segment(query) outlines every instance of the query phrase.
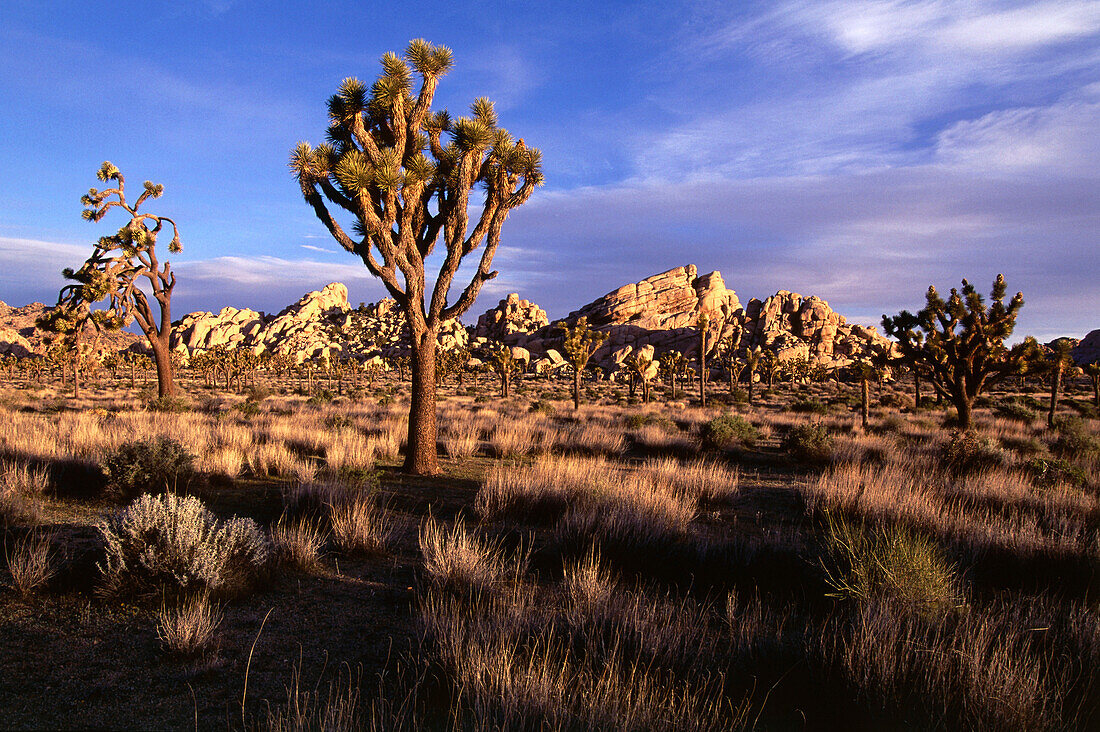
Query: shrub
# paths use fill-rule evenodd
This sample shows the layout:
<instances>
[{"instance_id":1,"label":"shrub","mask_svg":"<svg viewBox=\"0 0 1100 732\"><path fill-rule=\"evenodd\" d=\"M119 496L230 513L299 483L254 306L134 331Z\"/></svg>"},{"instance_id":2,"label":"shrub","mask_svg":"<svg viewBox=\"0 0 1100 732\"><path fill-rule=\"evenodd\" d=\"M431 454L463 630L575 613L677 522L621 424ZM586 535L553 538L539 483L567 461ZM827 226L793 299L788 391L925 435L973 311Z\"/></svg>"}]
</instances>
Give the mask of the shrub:
<instances>
[{"instance_id":1,"label":"shrub","mask_svg":"<svg viewBox=\"0 0 1100 732\"><path fill-rule=\"evenodd\" d=\"M809 462L822 463L829 461L832 453L833 439L825 424L818 422L798 425L789 431L783 444L793 457Z\"/></svg>"},{"instance_id":2,"label":"shrub","mask_svg":"<svg viewBox=\"0 0 1100 732\"><path fill-rule=\"evenodd\" d=\"M177 441L164 436L159 436L153 439L124 444L107 456L104 465L110 482L124 497L132 498L142 493L168 490L188 481L193 471L193 456Z\"/></svg>"},{"instance_id":3,"label":"shrub","mask_svg":"<svg viewBox=\"0 0 1100 732\"><path fill-rule=\"evenodd\" d=\"M98 566L103 576L103 591L107 594L131 593L139 597L166 594L182 595L199 593L230 594L240 591L253 581L269 556L268 546L258 526L250 519L236 517L221 523L197 498L167 493L157 496L146 494L139 497L113 519L96 525L105 543L106 559Z\"/></svg>"},{"instance_id":4,"label":"shrub","mask_svg":"<svg viewBox=\"0 0 1100 732\"><path fill-rule=\"evenodd\" d=\"M261 410L258 402L247 400L246 401L236 404L234 408L246 417L254 417L260 414Z\"/></svg>"},{"instance_id":5,"label":"shrub","mask_svg":"<svg viewBox=\"0 0 1100 732\"><path fill-rule=\"evenodd\" d=\"M912 605L923 611L945 610L959 604L960 593L955 568L945 560L938 546L928 538L898 526L882 527L874 531L826 513L827 529L826 545L833 566L825 566L826 581L833 590L833 597L863 601L886 597Z\"/></svg>"},{"instance_id":6,"label":"shrub","mask_svg":"<svg viewBox=\"0 0 1100 732\"><path fill-rule=\"evenodd\" d=\"M146 409L150 411L164 413L185 413L191 411L191 404L186 398L175 396L164 396L146 401Z\"/></svg>"},{"instance_id":7,"label":"shrub","mask_svg":"<svg viewBox=\"0 0 1100 732\"><path fill-rule=\"evenodd\" d=\"M192 598L177 608L163 605L157 617L157 634L165 651L173 655L188 657L200 655L213 645L215 632L222 619L222 615L210 603L207 597L201 595Z\"/></svg>"},{"instance_id":8,"label":"shrub","mask_svg":"<svg viewBox=\"0 0 1100 732\"><path fill-rule=\"evenodd\" d=\"M531 403L529 407L529 412L550 415L554 414L555 410L554 405L540 399Z\"/></svg>"},{"instance_id":9,"label":"shrub","mask_svg":"<svg viewBox=\"0 0 1100 732\"><path fill-rule=\"evenodd\" d=\"M790 405L791 411L802 413L806 413L820 415L826 415L829 410L828 404L812 397L801 397Z\"/></svg>"},{"instance_id":10,"label":"shrub","mask_svg":"<svg viewBox=\"0 0 1100 732\"><path fill-rule=\"evenodd\" d=\"M941 456L944 463L957 474L964 474L1003 465L1006 461L1006 454L994 440L978 435L974 430L953 431L951 439L943 448Z\"/></svg>"},{"instance_id":11,"label":"shrub","mask_svg":"<svg viewBox=\"0 0 1100 732\"><path fill-rule=\"evenodd\" d=\"M702 444L706 448L720 450L742 446L751 447L758 438L758 433L755 427L740 415L727 414L711 420L703 425L701 433Z\"/></svg>"},{"instance_id":12,"label":"shrub","mask_svg":"<svg viewBox=\"0 0 1100 732\"><path fill-rule=\"evenodd\" d=\"M1080 487L1087 486L1089 479L1089 474L1085 469L1067 460L1047 457L1034 457L1026 462L1025 466L1032 477L1033 482L1040 487L1049 488L1064 483Z\"/></svg>"},{"instance_id":13,"label":"shrub","mask_svg":"<svg viewBox=\"0 0 1100 732\"><path fill-rule=\"evenodd\" d=\"M1038 412L1018 402L1013 401L998 405L995 411L997 415L1007 419L1026 423L1030 423L1038 420L1040 416Z\"/></svg>"},{"instance_id":14,"label":"shrub","mask_svg":"<svg viewBox=\"0 0 1100 732\"><path fill-rule=\"evenodd\" d=\"M332 403L336 397L330 389L318 389L307 401L308 404L315 405L322 405Z\"/></svg>"},{"instance_id":15,"label":"shrub","mask_svg":"<svg viewBox=\"0 0 1100 732\"><path fill-rule=\"evenodd\" d=\"M1072 457L1081 457L1100 452L1100 439L1091 433L1085 420L1078 417L1063 417L1056 422L1057 437L1053 446L1056 451L1064 455Z\"/></svg>"},{"instance_id":16,"label":"shrub","mask_svg":"<svg viewBox=\"0 0 1100 732\"><path fill-rule=\"evenodd\" d=\"M246 391L246 401L259 403L263 401L272 395L272 391L267 387L260 384L252 384Z\"/></svg>"}]
</instances>

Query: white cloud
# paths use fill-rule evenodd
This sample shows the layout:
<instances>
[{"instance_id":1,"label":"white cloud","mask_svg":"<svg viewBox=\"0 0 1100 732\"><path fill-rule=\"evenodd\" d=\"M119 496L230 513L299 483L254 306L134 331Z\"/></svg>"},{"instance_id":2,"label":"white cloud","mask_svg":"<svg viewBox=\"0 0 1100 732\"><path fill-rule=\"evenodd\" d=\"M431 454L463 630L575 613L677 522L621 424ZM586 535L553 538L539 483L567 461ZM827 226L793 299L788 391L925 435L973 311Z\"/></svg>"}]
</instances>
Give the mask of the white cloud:
<instances>
[{"instance_id":1,"label":"white cloud","mask_svg":"<svg viewBox=\"0 0 1100 732\"><path fill-rule=\"evenodd\" d=\"M312 251L329 254L333 254L340 253L333 249L321 247L310 245L300 245L301 248Z\"/></svg>"}]
</instances>

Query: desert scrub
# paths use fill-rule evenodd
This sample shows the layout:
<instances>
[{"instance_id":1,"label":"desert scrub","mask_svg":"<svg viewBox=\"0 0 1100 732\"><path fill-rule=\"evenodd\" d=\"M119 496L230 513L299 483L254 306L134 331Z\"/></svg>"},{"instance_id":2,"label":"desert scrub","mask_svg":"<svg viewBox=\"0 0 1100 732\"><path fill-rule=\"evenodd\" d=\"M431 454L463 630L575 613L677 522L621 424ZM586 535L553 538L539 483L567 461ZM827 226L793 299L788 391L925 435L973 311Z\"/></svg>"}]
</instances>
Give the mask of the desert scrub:
<instances>
[{"instance_id":1,"label":"desert scrub","mask_svg":"<svg viewBox=\"0 0 1100 732\"><path fill-rule=\"evenodd\" d=\"M430 584L435 588L461 595L468 593L478 593L500 586L510 576L519 577L526 569L526 557L520 556L511 568L500 547L467 530L461 521L457 522L449 530L430 516L419 530L419 545L424 561L424 570Z\"/></svg>"},{"instance_id":2,"label":"desert scrub","mask_svg":"<svg viewBox=\"0 0 1100 732\"><path fill-rule=\"evenodd\" d=\"M1040 416L1039 412L1023 404L1016 401L1007 401L998 405L995 410L996 414L1003 418L1024 423L1031 423L1037 421Z\"/></svg>"},{"instance_id":3,"label":"desert scrub","mask_svg":"<svg viewBox=\"0 0 1100 732\"><path fill-rule=\"evenodd\" d=\"M172 655L183 657L194 657L202 654L214 646L215 632L223 618L221 612L214 607L206 596L200 595L191 598L178 606L163 605L157 617L156 631L164 651Z\"/></svg>"},{"instance_id":4,"label":"desert scrub","mask_svg":"<svg viewBox=\"0 0 1100 732\"><path fill-rule=\"evenodd\" d=\"M794 401L790 406L790 410L795 412L819 415L826 415L829 410L829 405L819 400L812 397L802 397Z\"/></svg>"},{"instance_id":5,"label":"desert scrub","mask_svg":"<svg viewBox=\"0 0 1100 732\"><path fill-rule=\"evenodd\" d=\"M972 430L953 432L951 439L943 448L941 455L942 462L955 473L959 475L1002 466L1007 462L1007 455L994 440L980 435Z\"/></svg>"},{"instance_id":6,"label":"desert scrub","mask_svg":"<svg viewBox=\"0 0 1100 732\"><path fill-rule=\"evenodd\" d=\"M57 561L52 547L53 535L48 532L32 532L14 542L14 546L4 549L11 580L12 587L20 596L27 597L45 585L57 573Z\"/></svg>"},{"instance_id":7,"label":"desert scrub","mask_svg":"<svg viewBox=\"0 0 1100 732\"><path fill-rule=\"evenodd\" d=\"M902 602L924 612L940 611L956 607L960 601L961 594L954 566L948 563L938 546L925 536L895 525L873 528L825 513L827 531L825 542L829 559L823 562L827 582L833 590L832 597L864 602L877 598L888 598Z\"/></svg>"},{"instance_id":8,"label":"desert scrub","mask_svg":"<svg viewBox=\"0 0 1100 732\"><path fill-rule=\"evenodd\" d=\"M277 558L284 564L308 571L318 568L321 553L327 540L327 532L320 522L312 519L290 520L285 513L271 529L271 537Z\"/></svg>"},{"instance_id":9,"label":"desert scrub","mask_svg":"<svg viewBox=\"0 0 1100 732\"><path fill-rule=\"evenodd\" d=\"M1078 417L1062 417L1056 424L1057 437L1054 442L1053 447L1057 452L1068 457L1083 457L1094 454L1100 453L1100 438L1090 432L1086 420Z\"/></svg>"},{"instance_id":10,"label":"desert scrub","mask_svg":"<svg viewBox=\"0 0 1100 732\"><path fill-rule=\"evenodd\" d=\"M719 450L740 447L750 447L754 445L759 436L755 427L740 415L726 414L706 422L701 429L701 440L704 448Z\"/></svg>"},{"instance_id":11,"label":"desert scrub","mask_svg":"<svg viewBox=\"0 0 1100 732\"><path fill-rule=\"evenodd\" d=\"M256 523L250 519L236 517L221 523L196 497L169 494L142 495L111 520L97 524L105 544L106 558L98 566L103 576L102 592L109 595L129 594L139 597L204 593L215 595L231 595L244 589L256 578L269 556L268 544Z\"/></svg>"},{"instance_id":12,"label":"desert scrub","mask_svg":"<svg viewBox=\"0 0 1100 732\"><path fill-rule=\"evenodd\" d=\"M787 434L784 441L784 446L792 456L802 461L820 464L829 462L832 456L833 438L825 424L818 422L795 425Z\"/></svg>"},{"instance_id":13,"label":"desert scrub","mask_svg":"<svg viewBox=\"0 0 1100 732\"><path fill-rule=\"evenodd\" d=\"M174 439L162 435L151 439L123 444L106 456L104 466L111 486L126 498L132 498L144 493L171 490L189 481L193 471L194 458L184 446Z\"/></svg>"}]
</instances>

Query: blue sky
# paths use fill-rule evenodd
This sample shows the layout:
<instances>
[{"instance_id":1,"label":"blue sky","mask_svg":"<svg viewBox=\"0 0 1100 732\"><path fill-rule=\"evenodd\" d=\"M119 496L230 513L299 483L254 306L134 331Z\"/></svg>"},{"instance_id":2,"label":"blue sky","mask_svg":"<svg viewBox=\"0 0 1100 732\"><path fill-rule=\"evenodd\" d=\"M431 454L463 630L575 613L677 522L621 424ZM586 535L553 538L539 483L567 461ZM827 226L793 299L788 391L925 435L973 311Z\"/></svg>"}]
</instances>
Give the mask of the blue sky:
<instances>
[{"instance_id":1,"label":"blue sky","mask_svg":"<svg viewBox=\"0 0 1100 732\"><path fill-rule=\"evenodd\" d=\"M882 313L918 307L930 282L944 291L966 276L986 290L998 271L1026 296L1017 334L1080 335L1100 325L1100 1L1006 2L979 0L600 3L418 3L205 1L81 3L5 1L0 8L0 140L0 164L9 171L0 207L0 299L12 304L56 298L61 268L83 261L96 237L114 231L111 218L95 226L81 220L79 197L93 184L98 163L109 158L133 181L163 182L166 194L148 210L177 218L186 250L173 261L179 276L174 313L232 305L272 311L333 280L348 283L352 302L376 300L384 291L352 256L339 252L303 201L285 165L297 140L323 140L326 100L344 76L374 79L381 54L420 36L455 50L455 69L442 81L436 104L460 113L478 95L495 99L503 126L544 152L546 184L505 226L498 279L488 285L466 321L514 290L558 316L624 283L685 263L720 272L744 301L786 289L822 296L851 319L876 323Z\"/></svg>"}]
</instances>

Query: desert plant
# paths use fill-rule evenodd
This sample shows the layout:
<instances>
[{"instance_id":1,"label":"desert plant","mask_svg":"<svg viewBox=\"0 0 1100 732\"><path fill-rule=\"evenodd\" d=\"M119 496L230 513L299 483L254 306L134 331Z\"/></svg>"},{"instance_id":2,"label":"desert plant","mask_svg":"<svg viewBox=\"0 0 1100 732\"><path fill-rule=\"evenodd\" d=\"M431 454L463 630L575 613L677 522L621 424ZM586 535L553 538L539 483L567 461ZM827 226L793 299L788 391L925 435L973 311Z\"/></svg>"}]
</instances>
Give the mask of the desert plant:
<instances>
[{"instance_id":1,"label":"desert plant","mask_svg":"<svg viewBox=\"0 0 1100 732\"><path fill-rule=\"evenodd\" d=\"M346 553L374 553L383 551L387 546L391 534L390 517L385 508L378 506L370 495L359 495L350 499L331 505L329 518L332 537L338 547Z\"/></svg>"},{"instance_id":2,"label":"desert plant","mask_svg":"<svg viewBox=\"0 0 1100 732\"><path fill-rule=\"evenodd\" d=\"M790 409L795 412L819 415L826 415L829 410L829 405L817 399L808 396L804 396L797 399L791 404Z\"/></svg>"},{"instance_id":3,"label":"desert plant","mask_svg":"<svg viewBox=\"0 0 1100 732\"><path fill-rule=\"evenodd\" d=\"M582 374L591 357L607 338L606 333L589 328L586 316L581 316L572 328L562 323L564 333L563 340L563 348L565 359L573 369L573 400L575 409L579 409L580 403L580 387Z\"/></svg>"},{"instance_id":4,"label":"desert plant","mask_svg":"<svg viewBox=\"0 0 1100 732\"><path fill-rule=\"evenodd\" d=\"M972 430L956 430L942 449L941 458L945 465L958 474L964 474L1003 465L1007 459L1005 452L995 441L983 436Z\"/></svg>"},{"instance_id":5,"label":"desert plant","mask_svg":"<svg viewBox=\"0 0 1100 732\"><path fill-rule=\"evenodd\" d=\"M190 452L176 440L162 435L153 438L123 444L106 456L104 464L111 485L125 497L132 498L142 493L170 490L188 481L192 473L194 460Z\"/></svg>"},{"instance_id":6,"label":"desert plant","mask_svg":"<svg viewBox=\"0 0 1100 732\"><path fill-rule=\"evenodd\" d=\"M212 647L215 639L215 631L222 621L223 616L205 595L197 595L177 606L163 604L157 616L156 631L163 648L166 652L176 656L189 657L200 655Z\"/></svg>"},{"instance_id":7,"label":"desert plant","mask_svg":"<svg viewBox=\"0 0 1100 732\"><path fill-rule=\"evenodd\" d=\"M98 566L103 577L102 591L106 594L129 592L139 597L161 594L192 594L196 593L227 594L241 590L255 578L266 562L270 551L261 531L252 519L234 518L221 523L196 497L170 494L154 495L144 494L113 518L96 525L105 543L105 559Z\"/></svg>"},{"instance_id":8,"label":"desert plant","mask_svg":"<svg viewBox=\"0 0 1100 732\"><path fill-rule=\"evenodd\" d=\"M832 454L833 439L826 425L820 422L813 422L794 426L786 435L784 445L792 456L805 461L815 463L823 463L828 462Z\"/></svg>"},{"instance_id":9,"label":"desert plant","mask_svg":"<svg viewBox=\"0 0 1100 732\"><path fill-rule=\"evenodd\" d=\"M1003 276L999 274L994 282L991 295L994 303L987 307L978 291L964 279L961 293L953 288L949 299L945 302L931 285L926 293L926 306L915 314L905 311L893 317L883 315L882 323L887 334L895 338L902 353L915 368L922 369L938 391L950 397L957 409L959 427L965 430L972 426L972 404L985 387L1018 371L1034 347L1034 341L1027 341L1009 350L1003 343L1013 332L1019 310L1024 305L1022 293L1017 293L1008 304L1004 303L1006 284Z\"/></svg>"},{"instance_id":10,"label":"desert plant","mask_svg":"<svg viewBox=\"0 0 1100 732\"><path fill-rule=\"evenodd\" d=\"M825 567L828 582L835 597L866 602L874 598L886 597L915 606L923 611L940 611L956 606L961 596L955 568L946 561L937 545L927 538L896 525L871 529L826 513L827 529L826 541L833 565Z\"/></svg>"},{"instance_id":11,"label":"desert plant","mask_svg":"<svg viewBox=\"0 0 1100 732\"><path fill-rule=\"evenodd\" d=\"M760 436L755 427L741 416L732 414L727 414L715 418L705 423L702 428L701 433L702 444L705 448L721 450L740 446L751 447Z\"/></svg>"},{"instance_id":12,"label":"desert plant","mask_svg":"<svg viewBox=\"0 0 1100 732\"><path fill-rule=\"evenodd\" d=\"M51 532L31 532L14 542L14 546L4 549L13 589L22 596L26 597L45 585L57 572L57 562L52 548L53 536Z\"/></svg>"},{"instance_id":13,"label":"desert plant","mask_svg":"<svg viewBox=\"0 0 1100 732\"><path fill-rule=\"evenodd\" d=\"M311 570L317 567L327 538L327 533L318 521L306 518L293 521L284 514L271 528L271 539L277 559L286 564L305 570Z\"/></svg>"},{"instance_id":14,"label":"desert plant","mask_svg":"<svg viewBox=\"0 0 1100 732\"><path fill-rule=\"evenodd\" d=\"M419 534L419 543L424 562L424 570L428 580L435 587L460 594L473 593L489 590L501 584L507 575L507 564L501 549L467 530L463 522L457 521L449 530L430 516L421 526Z\"/></svg>"},{"instance_id":15,"label":"desert plant","mask_svg":"<svg viewBox=\"0 0 1100 732\"><path fill-rule=\"evenodd\" d=\"M409 43L404 60L389 52L382 58L383 74L370 89L357 79L347 78L329 102L329 143L314 149L307 143L299 143L289 161L306 200L337 242L347 251L360 257L371 274L379 278L404 311L411 336L412 395L405 470L418 474L435 474L439 471L436 450L436 367L437 339L441 323L460 316L472 306L484 283L496 275L491 268L508 212L525 202L542 181L541 154L499 127L491 101L480 97L471 107L472 117L453 120L446 111L430 113L438 81L452 67L452 51L418 39ZM448 291L463 259L484 244L479 265L462 294L448 304ZM423 265L442 235L446 253L429 298ZM327 207L325 199L355 218L357 239L347 234ZM470 192L480 185L486 191L478 222L471 226L469 215ZM419 93L412 95L411 70L421 77ZM451 134L450 145L440 142L443 133ZM399 284L398 269L405 281Z\"/></svg>"}]
</instances>

